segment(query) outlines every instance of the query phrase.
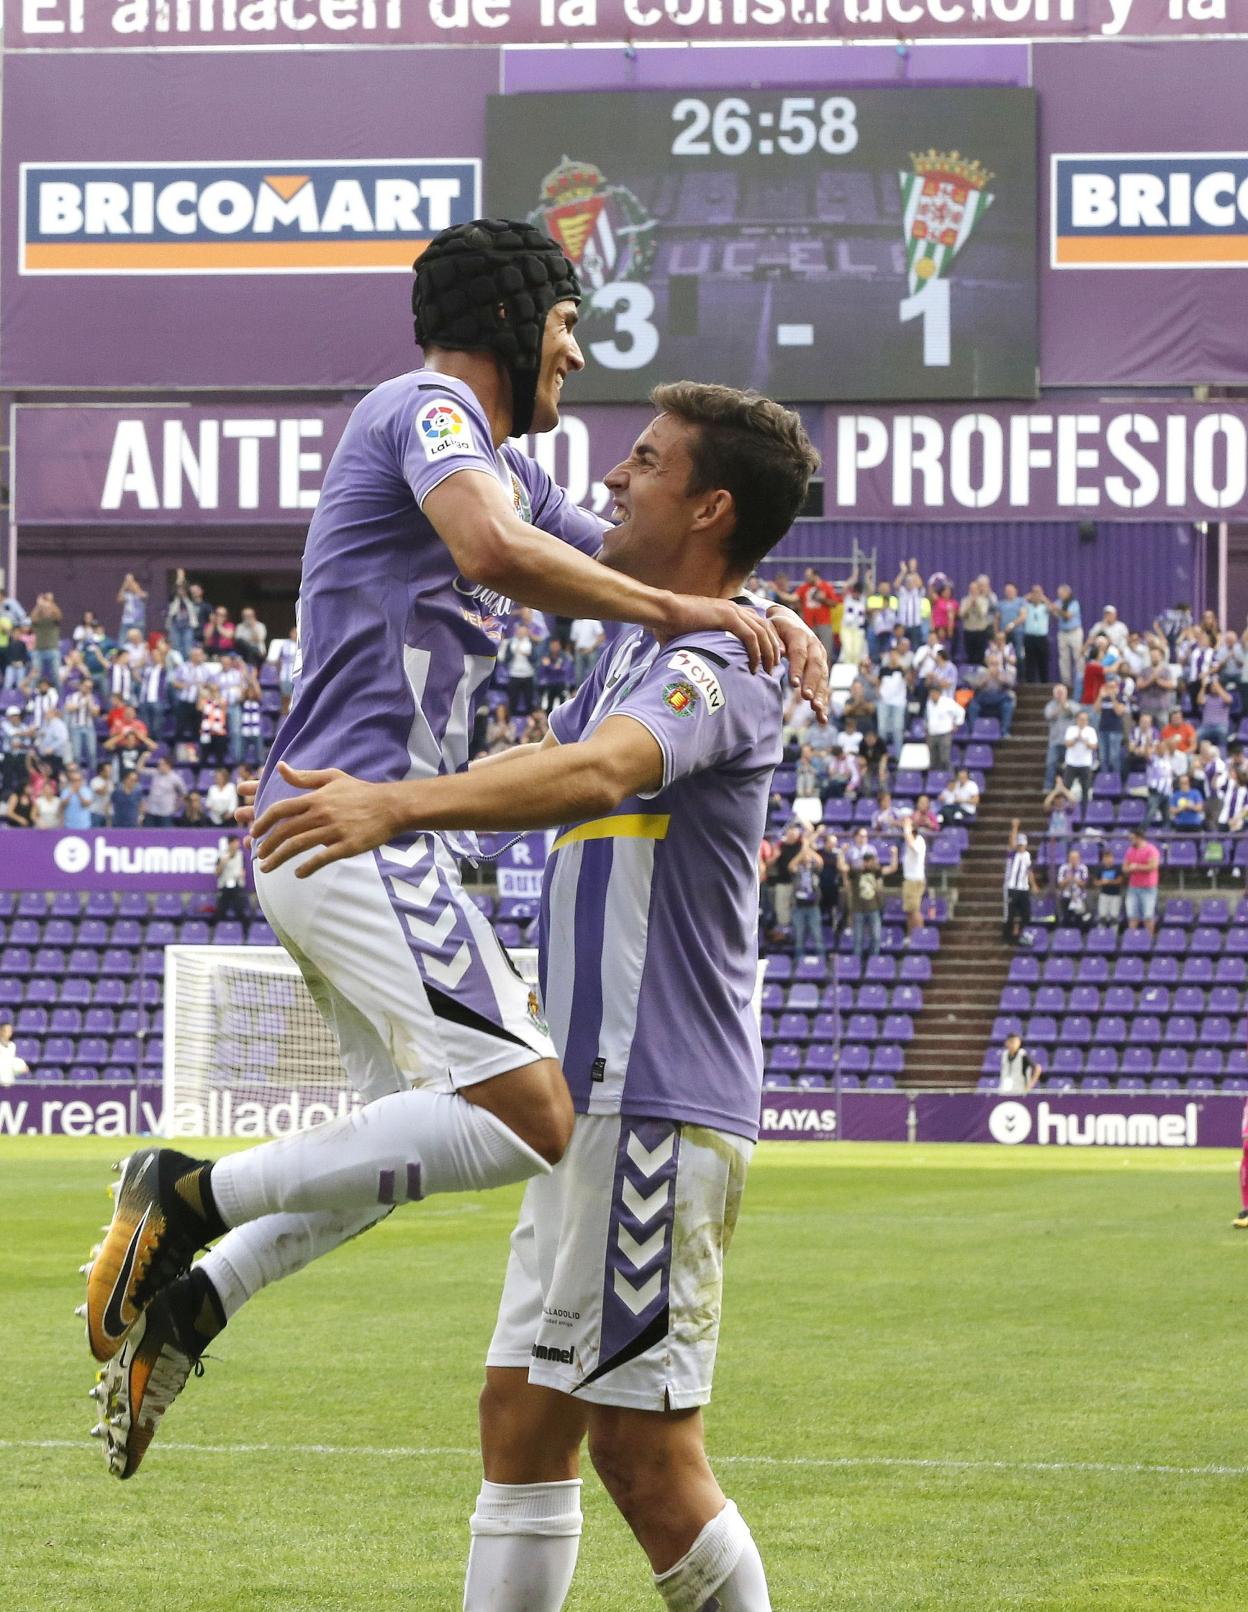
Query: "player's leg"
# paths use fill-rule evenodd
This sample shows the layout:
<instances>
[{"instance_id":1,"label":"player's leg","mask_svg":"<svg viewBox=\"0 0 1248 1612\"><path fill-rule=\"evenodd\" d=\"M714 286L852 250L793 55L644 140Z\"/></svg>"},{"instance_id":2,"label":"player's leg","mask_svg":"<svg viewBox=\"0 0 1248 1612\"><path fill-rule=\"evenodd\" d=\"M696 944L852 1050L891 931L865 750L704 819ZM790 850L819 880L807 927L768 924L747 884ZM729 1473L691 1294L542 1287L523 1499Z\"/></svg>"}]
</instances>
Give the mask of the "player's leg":
<instances>
[{"instance_id":1,"label":"player's leg","mask_svg":"<svg viewBox=\"0 0 1248 1612\"><path fill-rule=\"evenodd\" d=\"M547 1169L566 1145L573 1118L567 1088L533 995L518 977L482 915L463 893L454 861L433 836L418 836L411 844L335 864L307 882L295 881L292 863L261 880L266 911L290 950L366 1020L405 1078L422 1084L381 1097L351 1116L210 1164L170 1150L143 1150L126 1163L112 1225L88 1282L88 1332L94 1354L107 1360L150 1299L189 1265L194 1252L232 1227L281 1213L326 1213L355 1219L437 1192L480 1189L528 1178Z\"/></svg>"},{"instance_id":2,"label":"player's leg","mask_svg":"<svg viewBox=\"0 0 1248 1612\"><path fill-rule=\"evenodd\" d=\"M750 1530L734 1503L723 1495L706 1458L701 1409L660 1412L595 1405L590 1412L589 1449L596 1470L650 1561L656 1589L673 1612L769 1612L771 1604L762 1560Z\"/></svg>"},{"instance_id":3,"label":"player's leg","mask_svg":"<svg viewBox=\"0 0 1248 1612\"><path fill-rule=\"evenodd\" d=\"M766 1582L756 1547L735 1506L725 1499L705 1458L700 1409L710 1398L722 1295L723 1257L737 1220L751 1145L733 1135L663 1120L581 1115L569 1152L551 1182L562 1182L566 1205L528 1376L532 1385L560 1389L587 1407L591 1453L600 1475L649 1557L659 1593L676 1612L769 1612Z\"/></svg>"},{"instance_id":4,"label":"player's leg","mask_svg":"<svg viewBox=\"0 0 1248 1612\"><path fill-rule=\"evenodd\" d=\"M576 1564L581 1529L579 1451L586 1425L585 1408L567 1395L528 1383L527 1370L544 1305L537 1224L542 1222L546 1246L557 1241L561 1171L530 1182L513 1238L498 1319L487 1359L486 1380L479 1407L484 1476L471 1521L471 1540L463 1603L465 1612L557 1612L566 1598Z\"/></svg>"}]
</instances>

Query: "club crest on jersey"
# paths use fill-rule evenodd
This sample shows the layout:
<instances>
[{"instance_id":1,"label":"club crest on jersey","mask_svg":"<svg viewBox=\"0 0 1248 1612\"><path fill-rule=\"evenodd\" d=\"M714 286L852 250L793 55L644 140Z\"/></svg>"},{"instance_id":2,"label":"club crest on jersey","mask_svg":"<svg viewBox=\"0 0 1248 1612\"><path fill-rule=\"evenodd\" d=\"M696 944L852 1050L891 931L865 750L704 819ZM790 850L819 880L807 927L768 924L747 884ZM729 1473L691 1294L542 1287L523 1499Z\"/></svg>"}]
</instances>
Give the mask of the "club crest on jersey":
<instances>
[{"instance_id":1,"label":"club crest on jersey","mask_svg":"<svg viewBox=\"0 0 1248 1612\"><path fill-rule=\"evenodd\" d=\"M520 519L530 524L532 520L531 502L528 493L518 476L513 472L511 478L514 508Z\"/></svg>"},{"instance_id":2,"label":"club crest on jersey","mask_svg":"<svg viewBox=\"0 0 1248 1612\"><path fill-rule=\"evenodd\" d=\"M531 988L528 994L527 1011L529 1019L537 1030L543 1034L549 1034L548 1025L542 1013L540 1002L536 991Z\"/></svg>"},{"instance_id":3,"label":"club crest on jersey","mask_svg":"<svg viewBox=\"0 0 1248 1612\"><path fill-rule=\"evenodd\" d=\"M668 662L668 667L682 674L704 698L709 712L713 714L721 710L725 703L723 693L716 677L709 665L700 657L687 650L679 650Z\"/></svg>"},{"instance_id":4,"label":"club crest on jersey","mask_svg":"<svg viewBox=\"0 0 1248 1612\"><path fill-rule=\"evenodd\" d=\"M678 716L688 717L693 715L699 698L697 691L691 683L683 679L677 679L664 685L662 698L665 704Z\"/></svg>"},{"instance_id":5,"label":"club crest on jersey","mask_svg":"<svg viewBox=\"0 0 1248 1612\"><path fill-rule=\"evenodd\" d=\"M422 407L418 412L417 421L426 458L431 462L450 453L461 452L474 446L468 421L461 409L448 399L441 399Z\"/></svg>"}]
</instances>

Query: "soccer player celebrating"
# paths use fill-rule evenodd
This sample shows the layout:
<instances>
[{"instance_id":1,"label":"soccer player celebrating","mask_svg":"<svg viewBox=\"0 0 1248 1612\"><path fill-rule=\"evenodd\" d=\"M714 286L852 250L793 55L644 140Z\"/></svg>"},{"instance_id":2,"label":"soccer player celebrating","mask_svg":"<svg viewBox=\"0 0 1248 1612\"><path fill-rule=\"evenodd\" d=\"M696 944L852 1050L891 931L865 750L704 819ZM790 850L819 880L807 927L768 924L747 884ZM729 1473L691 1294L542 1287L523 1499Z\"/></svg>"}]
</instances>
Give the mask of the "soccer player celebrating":
<instances>
[{"instance_id":1,"label":"soccer player celebrating","mask_svg":"<svg viewBox=\"0 0 1248 1612\"><path fill-rule=\"evenodd\" d=\"M357 406L331 462L304 554L297 691L261 782L260 807L274 809L291 797L291 767L314 772L333 763L376 783L435 779L465 769L470 714L493 669L499 622L514 598L552 613L639 622L664 642L703 628L730 634L751 666L773 666L780 645L759 615L726 597L680 594L595 562L604 524L580 509L505 438L555 426L563 379L583 364L573 333L580 291L570 265L550 240L527 225L486 220L442 232L419 260L413 301L426 367L380 386ZM568 1090L536 1002L460 884L455 856L471 843L399 827L310 887L274 862L256 880L265 915L297 961L338 1042L349 1081L366 1099L399 1100L403 1114L370 1104L364 1122L324 1126L311 1149L270 1156L249 1178L225 1168L210 1188L206 1169L174 1151L140 1150L124 1165L112 1225L88 1270L87 1327L91 1351L109 1366L99 1387L111 1470L128 1477L207 1342L250 1295L369 1226L396 1204L441 1191L477 1189L544 1173L561 1155L573 1130ZM810 636L785 625L791 670L800 673ZM193 1253L232 1226L239 1227L187 1275Z\"/></svg>"},{"instance_id":2,"label":"soccer player celebrating","mask_svg":"<svg viewBox=\"0 0 1248 1612\"><path fill-rule=\"evenodd\" d=\"M770 1605L762 1565L748 1528L718 1487L705 1456L700 1407L708 1401L719 1328L723 1258L737 1216L760 1108L761 1044L751 1002L757 961L755 856L781 742L782 692L776 679L750 676L745 650L721 632L688 633L664 646L640 630L606 654L574 700L554 713L546 741L475 765L466 777L376 786L334 770L288 773L310 793L268 807L254 825L262 871L297 864L301 879L409 830L561 826L547 869L542 906L541 975L544 1004L578 1113L572 1142L556 1170L531 1180L516 1230L480 1408L486 1478L477 1501L465 1602L467 1612L557 1612L569 1588L580 1528L578 1450L586 1430L595 1467L650 1558L657 1588L674 1612L759 1612ZM762 398L684 382L655 390L660 414L607 481L622 521L606 535L605 563L639 579L666 577L728 598L790 523L817 460L796 416ZM219 1180L231 1159L210 1168L209 1189L234 1212L266 1213L282 1204L289 1142L242 1154L239 1188ZM340 1193L341 1172L323 1169L321 1191ZM316 1132L294 1146L311 1156Z\"/></svg>"}]
</instances>

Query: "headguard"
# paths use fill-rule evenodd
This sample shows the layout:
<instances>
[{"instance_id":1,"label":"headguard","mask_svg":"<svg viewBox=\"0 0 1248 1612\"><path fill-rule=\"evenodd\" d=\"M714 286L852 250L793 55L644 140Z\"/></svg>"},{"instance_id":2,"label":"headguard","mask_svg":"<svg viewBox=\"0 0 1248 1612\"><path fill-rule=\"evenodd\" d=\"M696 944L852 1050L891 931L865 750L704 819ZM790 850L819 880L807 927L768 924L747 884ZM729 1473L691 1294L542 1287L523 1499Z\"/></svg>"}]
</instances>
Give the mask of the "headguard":
<instances>
[{"instance_id":1,"label":"headguard","mask_svg":"<svg viewBox=\"0 0 1248 1612\"><path fill-rule=\"evenodd\" d=\"M481 219L443 230L434 237L417 263L412 299L416 340L422 347L434 345L454 350L488 351L497 355L511 379L513 403L512 435L524 434L531 425L541 358L542 337L548 310L560 300L581 300L581 288L572 264L548 236L528 223L504 219Z\"/></svg>"}]
</instances>

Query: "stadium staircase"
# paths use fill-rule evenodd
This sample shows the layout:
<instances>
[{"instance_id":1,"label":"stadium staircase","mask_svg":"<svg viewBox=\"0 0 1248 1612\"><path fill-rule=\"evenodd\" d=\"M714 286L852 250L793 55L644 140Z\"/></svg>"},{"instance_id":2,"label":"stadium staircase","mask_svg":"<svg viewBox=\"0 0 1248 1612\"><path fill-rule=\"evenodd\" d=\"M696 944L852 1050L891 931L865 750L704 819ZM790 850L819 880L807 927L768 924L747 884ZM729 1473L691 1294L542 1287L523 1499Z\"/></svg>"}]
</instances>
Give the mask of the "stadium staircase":
<instances>
[{"instance_id":1,"label":"stadium staircase","mask_svg":"<svg viewBox=\"0 0 1248 1612\"><path fill-rule=\"evenodd\" d=\"M1005 858L1011 822L1016 816L1035 847L1044 829L1045 817L1041 804L1048 736L1042 710L1050 694L1048 685L1018 688L1018 702L1010 740L997 743L968 847L952 880L950 921L942 927L940 950L934 955L931 981L924 986L922 1011L916 1017L914 1038L906 1048L904 1086L976 1085L1009 968L1011 950L1002 941L1002 896Z\"/></svg>"}]
</instances>

